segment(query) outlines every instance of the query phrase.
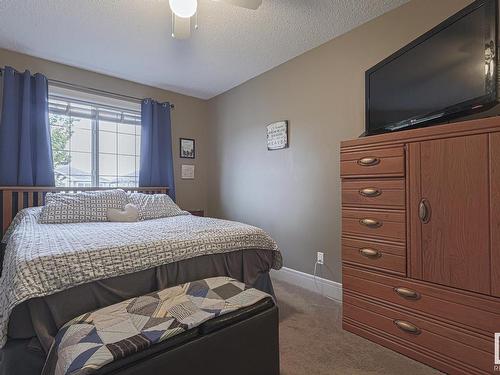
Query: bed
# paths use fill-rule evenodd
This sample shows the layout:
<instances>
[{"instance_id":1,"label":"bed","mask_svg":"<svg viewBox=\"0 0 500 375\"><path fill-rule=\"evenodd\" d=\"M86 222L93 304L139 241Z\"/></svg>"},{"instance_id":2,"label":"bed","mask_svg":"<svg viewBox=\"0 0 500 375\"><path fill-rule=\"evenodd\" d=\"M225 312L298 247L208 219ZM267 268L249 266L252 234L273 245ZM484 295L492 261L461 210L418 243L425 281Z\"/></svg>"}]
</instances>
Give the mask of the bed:
<instances>
[{"instance_id":1,"label":"bed","mask_svg":"<svg viewBox=\"0 0 500 375\"><path fill-rule=\"evenodd\" d=\"M47 192L76 192L86 189L32 188L0 188L2 243L3 270L0 279L0 375L40 374L56 333L63 324L78 315L163 288L208 277L229 276L273 295L269 271L281 267L281 255L275 242L261 229L236 222L186 215L129 223L107 223L39 224L38 219ZM167 188L137 188L124 190L151 194L167 194Z\"/></svg>"}]
</instances>

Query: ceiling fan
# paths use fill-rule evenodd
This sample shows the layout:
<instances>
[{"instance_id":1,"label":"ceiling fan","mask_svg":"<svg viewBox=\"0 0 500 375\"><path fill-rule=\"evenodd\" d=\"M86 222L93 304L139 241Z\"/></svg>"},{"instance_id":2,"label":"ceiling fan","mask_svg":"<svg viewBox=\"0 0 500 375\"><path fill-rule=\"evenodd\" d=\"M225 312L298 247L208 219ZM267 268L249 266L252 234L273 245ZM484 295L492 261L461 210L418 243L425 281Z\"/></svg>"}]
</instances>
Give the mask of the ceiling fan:
<instances>
[{"instance_id":1,"label":"ceiling fan","mask_svg":"<svg viewBox=\"0 0 500 375\"><path fill-rule=\"evenodd\" d=\"M169 4L172 12L172 37L176 39L186 39L190 37L191 31L191 20L194 15L197 19L198 0L169 0ZM259 8L262 3L262 0L212 0L244 8L255 10ZM199 28L196 19L195 25L195 29Z\"/></svg>"}]
</instances>

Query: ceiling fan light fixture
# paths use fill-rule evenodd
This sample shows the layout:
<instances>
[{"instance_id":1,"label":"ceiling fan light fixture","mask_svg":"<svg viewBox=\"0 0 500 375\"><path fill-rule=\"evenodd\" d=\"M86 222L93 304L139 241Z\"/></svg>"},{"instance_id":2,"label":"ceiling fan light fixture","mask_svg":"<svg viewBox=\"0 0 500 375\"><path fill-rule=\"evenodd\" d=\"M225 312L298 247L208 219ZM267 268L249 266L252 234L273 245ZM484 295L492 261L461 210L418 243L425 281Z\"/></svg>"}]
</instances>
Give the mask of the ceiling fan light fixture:
<instances>
[{"instance_id":1,"label":"ceiling fan light fixture","mask_svg":"<svg viewBox=\"0 0 500 375\"><path fill-rule=\"evenodd\" d=\"M197 4L198 6L197 0L169 0L169 4L172 11L176 16L183 18L189 18L195 15L197 10Z\"/></svg>"}]
</instances>

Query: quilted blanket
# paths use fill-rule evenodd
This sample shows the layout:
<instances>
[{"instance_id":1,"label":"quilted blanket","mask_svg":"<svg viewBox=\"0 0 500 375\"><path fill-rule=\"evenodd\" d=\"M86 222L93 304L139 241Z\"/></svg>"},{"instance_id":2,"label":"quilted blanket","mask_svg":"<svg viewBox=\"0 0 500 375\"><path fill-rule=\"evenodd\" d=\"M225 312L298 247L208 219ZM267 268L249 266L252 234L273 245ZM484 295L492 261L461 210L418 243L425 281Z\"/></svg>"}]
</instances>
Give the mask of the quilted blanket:
<instances>
[{"instance_id":1,"label":"quilted blanket","mask_svg":"<svg viewBox=\"0 0 500 375\"><path fill-rule=\"evenodd\" d=\"M55 362L55 375L68 375L89 374L109 363L142 351L169 338L195 327L212 318L252 305L265 298L270 298L268 294L252 288L248 288L242 283L228 277L216 277L184 284L132 299L79 316L63 326L57 335L51 352L54 356L51 360Z\"/></svg>"},{"instance_id":2,"label":"quilted blanket","mask_svg":"<svg viewBox=\"0 0 500 375\"><path fill-rule=\"evenodd\" d=\"M274 255L273 269L281 269L282 259L275 241L261 229L237 222L186 215L129 223L119 223L103 222L64 224L38 224L41 208L29 208L19 212L3 239L6 244L2 275L0 279L0 349L5 344L10 313L15 306L31 298L49 295L85 283L136 272L198 256L235 251L245 249L260 249L273 251Z\"/></svg>"}]
</instances>

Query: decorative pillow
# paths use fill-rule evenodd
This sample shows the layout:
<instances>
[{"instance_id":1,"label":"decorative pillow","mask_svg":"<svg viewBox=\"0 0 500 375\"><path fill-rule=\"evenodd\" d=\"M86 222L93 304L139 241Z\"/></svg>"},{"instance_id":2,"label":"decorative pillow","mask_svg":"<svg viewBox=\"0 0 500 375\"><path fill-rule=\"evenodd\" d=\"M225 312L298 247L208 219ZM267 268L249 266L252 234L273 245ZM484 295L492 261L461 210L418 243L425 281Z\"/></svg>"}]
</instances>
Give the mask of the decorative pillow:
<instances>
[{"instance_id":1,"label":"decorative pillow","mask_svg":"<svg viewBox=\"0 0 500 375\"><path fill-rule=\"evenodd\" d=\"M107 212L109 208L123 209L127 202L127 194L124 190L118 189L113 190L96 191L73 193L47 193L45 203L40 214L39 223L46 224L93 222L107 221Z\"/></svg>"},{"instance_id":2,"label":"decorative pillow","mask_svg":"<svg viewBox=\"0 0 500 375\"><path fill-rule=\"evenodd\" d=\"M147 220L180 215L185 215L189 213L180 209L167 194L153 194L133 193L128 194L129 202L138 207L139 211L139 220Z\"/></svg>"},{"instance_id":3,"label":"decorative pillow","mask_svg":"<svg viewBox=\"0 0 500 375\"><path fill-rule=\"evenodd\" d=\"M112 208L108 209L107 213L107 217L110 222L134 222L138 221L139 216L139 212L138 207L130 203L125 205L124 210Z\"/></svg>"}]
</instances>

